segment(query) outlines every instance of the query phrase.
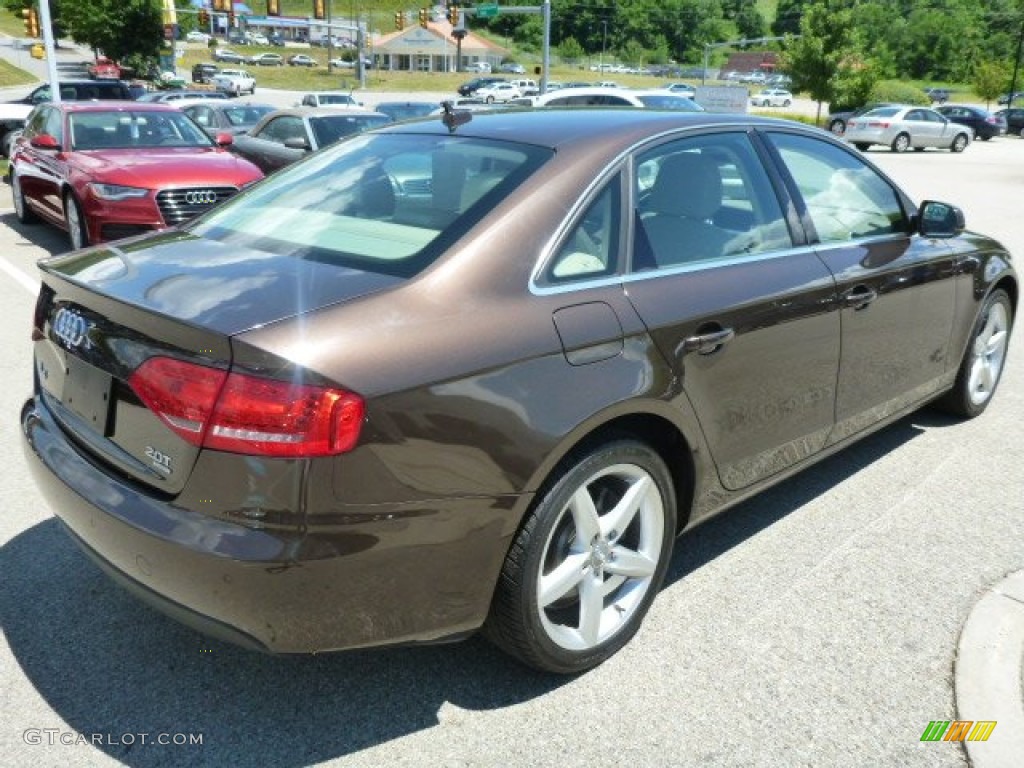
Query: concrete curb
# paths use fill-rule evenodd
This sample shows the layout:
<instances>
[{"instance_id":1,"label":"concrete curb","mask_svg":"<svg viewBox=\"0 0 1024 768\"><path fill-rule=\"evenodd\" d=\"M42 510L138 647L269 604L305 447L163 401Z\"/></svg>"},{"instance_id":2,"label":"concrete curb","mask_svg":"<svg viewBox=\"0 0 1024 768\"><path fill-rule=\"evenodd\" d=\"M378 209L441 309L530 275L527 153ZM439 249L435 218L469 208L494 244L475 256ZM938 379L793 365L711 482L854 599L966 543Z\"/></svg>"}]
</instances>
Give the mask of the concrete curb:
<instances>
[{"instance_id":1,"label":"concrete curb","mask_svg":"<svg viewBox=\"0 0 1024 768\"><path fill-rule=\"evenodd\" d=\"M1024 571L1018 571L1008 576L985 593L972 610L965 623L958 644L954 673L955 696L958 716L961 720L996 721L997 725L987 741L963 741L968 759L974 768L1019 768L1024 752L1024 683L1022 679L1022 661L1024 657Z\"/></svg>"}]
</instances>

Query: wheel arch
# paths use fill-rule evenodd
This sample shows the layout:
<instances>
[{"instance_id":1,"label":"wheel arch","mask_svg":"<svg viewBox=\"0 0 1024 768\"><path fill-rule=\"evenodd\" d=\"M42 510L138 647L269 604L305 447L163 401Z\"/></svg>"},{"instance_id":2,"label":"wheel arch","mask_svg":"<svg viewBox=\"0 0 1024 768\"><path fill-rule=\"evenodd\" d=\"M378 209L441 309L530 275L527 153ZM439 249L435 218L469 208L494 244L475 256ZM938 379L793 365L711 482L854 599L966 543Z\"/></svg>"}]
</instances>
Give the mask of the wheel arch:
<instances>
[{"instance_id":1,"label":"wheel arch","mask_svg":"<svg viewBox=\"0 0 1024 768\"><path fill-rule=\"evenodd\" d=\"M635 439L650 446L665 463L671 475L676 499L676 519L677 533L683 530L691 515L696 489L697 465L696 451L697 441L673 418L656 407L649 410L610 414L602 421L569 435L538 469L529 487L536 488L530 506L535 505L566 470L584 454L598 446L619 439ZM671 408L667 403L657 403L666 408Z\"/></svg>"}]
</instances>

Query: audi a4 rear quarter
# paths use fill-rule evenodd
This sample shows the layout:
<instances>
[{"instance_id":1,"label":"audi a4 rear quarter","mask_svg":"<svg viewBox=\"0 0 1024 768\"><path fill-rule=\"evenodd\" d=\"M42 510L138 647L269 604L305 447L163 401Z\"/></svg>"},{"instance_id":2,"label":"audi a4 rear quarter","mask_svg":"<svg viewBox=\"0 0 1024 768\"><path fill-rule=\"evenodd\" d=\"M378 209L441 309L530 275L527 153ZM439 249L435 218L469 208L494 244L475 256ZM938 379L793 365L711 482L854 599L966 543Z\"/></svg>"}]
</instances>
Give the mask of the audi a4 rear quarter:
<instances>
[{"instance_id":1,"label":"audi a4 rear quarter","mask_svg":"<svg viewBox=\"0 0 1024 768\"><path fill-rule=\"evenodd\" d=\"M19 220L27 225L44 220L67 231L73 249L178 225L236 194L244 186L262 178L262 172L254 165L222 148L232 141L228 133L211 140L190 118L173 106L132 102L65 102L37 106L28 118L25 128L12 149L10 174L14 207Z\"/></svg>"},{"instance_id":2,"label":"audi a4 rear quarter","mask_svg":"<svg viewBox=\"0 0 1024 768\"><path fill-rule=\"evenodd\" d=\"M112 577L175 617L249 647L289 653L451 640L479 630L528 665L564 674L588 669L617 651L634 635L660 587L677 533L932 400L963 417L979 416L994 398L1019 294L1010 255L997 241L965 231L962 212L948 203L912 201L859 153L820 131L778 121L742 116L553 109L536 112L447 114L356 135L284 169L180 228L50 258L40 263L42 286L34 317L34 391L21 413L26 454L40 487L71 535Z\"/></svg>"}]
</instances>

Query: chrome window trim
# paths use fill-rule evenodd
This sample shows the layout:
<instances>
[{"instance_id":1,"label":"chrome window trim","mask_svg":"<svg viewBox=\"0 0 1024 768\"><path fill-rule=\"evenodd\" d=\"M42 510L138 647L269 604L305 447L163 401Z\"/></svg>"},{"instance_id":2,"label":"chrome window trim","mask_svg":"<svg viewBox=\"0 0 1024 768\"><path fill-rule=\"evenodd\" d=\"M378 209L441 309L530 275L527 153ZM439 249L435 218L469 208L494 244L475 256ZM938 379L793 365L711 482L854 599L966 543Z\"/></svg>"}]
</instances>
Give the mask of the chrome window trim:
<instances>
[{"instance_id":1,"label":"chrome window trim","mask_svg":"<svg viewBox=\"0 0 1024 768\"><path fill-rule=\"evenodd\" d=\"M556 286L539 286L531 284L530 289L532 294L542 296L570 293L574 291L592 290L616 285L625 286L630 283L694 272L778 259L810 253L816 254L828 249L880 242L891 239L914 237L907 233L891 233L883 235L867 236L834 243L825 243L819 242L795 246L790 248L747 255L738 255L698 263L684 264L662 269L655 269L603 277Z\"/></svg>"}]
</instances>

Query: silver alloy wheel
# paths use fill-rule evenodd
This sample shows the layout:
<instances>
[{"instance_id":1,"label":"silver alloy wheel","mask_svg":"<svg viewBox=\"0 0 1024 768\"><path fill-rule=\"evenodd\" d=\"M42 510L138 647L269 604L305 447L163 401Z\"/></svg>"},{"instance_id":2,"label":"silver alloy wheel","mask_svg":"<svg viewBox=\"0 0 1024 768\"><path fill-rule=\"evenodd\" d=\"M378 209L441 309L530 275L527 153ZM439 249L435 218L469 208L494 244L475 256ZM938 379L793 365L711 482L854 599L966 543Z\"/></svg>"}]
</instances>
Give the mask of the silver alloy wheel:
<instances>
[{"instance_id":1,"label":"silver alloy wheel","mask_svg":"<svg viewBox=\"0 0 1024 768\"><path fill-rule=\"evenodd\" d=\"M24 221L25 217L25 205L20 184L20 178L15 174L11 174L12 197L16 215L19 221Z\"/></svg>"},{"instance_id":2,"label":"silver alloy wheel","mask_svg":"<svg viewBox=\"0 0 1024 768\"><path fill-rule=\"evenodd\" d=\"M575 490L545 542L537 582L537 605L541 624L551 641L567 651L585 651L595 648L629 625L652 585L666 533L663 501L656 482L646 470L633 464L615 464L597 472Z\"/></svg>"},{"instance_id":3,"label":"silver alloy wheel","mask_svg":"<svg viewBox=\"0 0 1024 768\"><path fill-rule=\"evenodd\" d=\"M892 146L893 151L899 153L904 152L909 148L911 143L908 135L901 132L894 140Z\"/></svg>"},{"instance_id":4,"label":"silver alloy wheel","mask_svg":"<svg viewBox=\"0 0 1024 768\"><path fill-rule=\"evenodd\" d=\"M956 136L951 147L952 152L957 153L963 151L969 143L966 134L961 133Z\"/></svg>"},{"instance_id":5,"label":"silver alloy wheel","mask_svg":"<svg viewBox=\"0 0 1024 768\"><path fill-rule=\"evenodd\" d=\"M992 397L1003 367L1009 338L1009 319L1005 306L997 302L991 305L984 325L974 340L973 345L968 384L968 391L971 402L976 406L983 404Z\"/></svg>"},{"instance_id":6,"label":"silver alloy wheel","mask_svg":"<svg viewBox=\"0 0 1024 768\"><path fill-rule=\"evenodd\" d=\"M83 223L80 211L77 202L70 193L65 196L65 217L72 249L75 250L83 248L86 244L83 232Z\"/></svg>"}]
</instances>

